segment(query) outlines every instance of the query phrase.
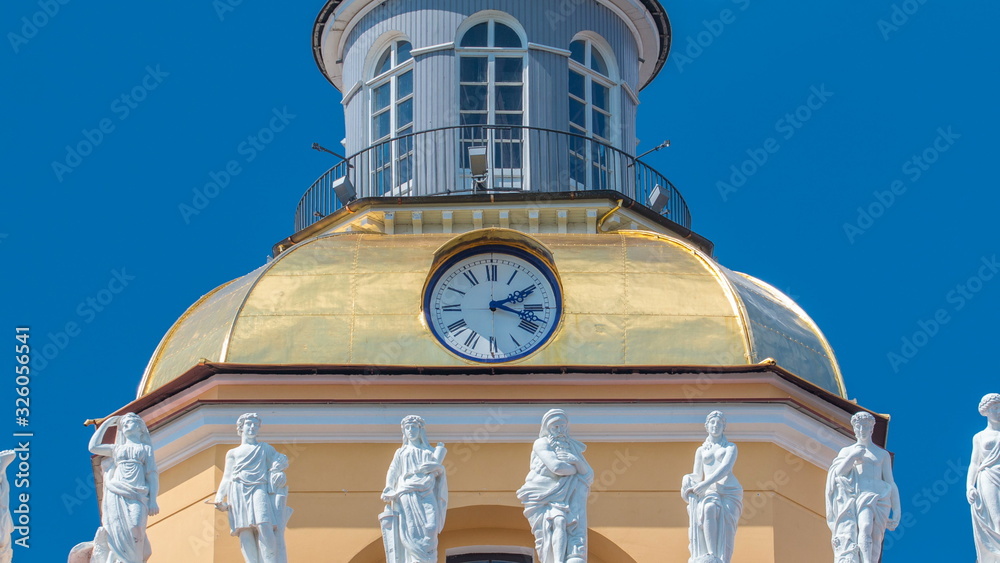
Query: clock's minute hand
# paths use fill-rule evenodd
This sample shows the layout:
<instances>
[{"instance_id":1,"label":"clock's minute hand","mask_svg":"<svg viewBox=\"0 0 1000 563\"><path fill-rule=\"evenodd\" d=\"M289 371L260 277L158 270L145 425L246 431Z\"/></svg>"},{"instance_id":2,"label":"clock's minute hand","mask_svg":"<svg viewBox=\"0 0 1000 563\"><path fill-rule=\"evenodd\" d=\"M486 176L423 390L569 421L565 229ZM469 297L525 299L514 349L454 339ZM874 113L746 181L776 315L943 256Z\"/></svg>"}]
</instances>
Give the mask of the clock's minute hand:
<instances>
[{"instance_id":1,"label":"clock's minute hand","mask_svg":"<svg viewBox=\"0 0 1000 563\"><path fill-rule=\"evenodd\" d=\"M535 322L545 322L545 321L536 316L533 311L518 311L506 306L506 305L498 303L495 308L514 313L524 321Z\"/></svg>"}]
</instances>

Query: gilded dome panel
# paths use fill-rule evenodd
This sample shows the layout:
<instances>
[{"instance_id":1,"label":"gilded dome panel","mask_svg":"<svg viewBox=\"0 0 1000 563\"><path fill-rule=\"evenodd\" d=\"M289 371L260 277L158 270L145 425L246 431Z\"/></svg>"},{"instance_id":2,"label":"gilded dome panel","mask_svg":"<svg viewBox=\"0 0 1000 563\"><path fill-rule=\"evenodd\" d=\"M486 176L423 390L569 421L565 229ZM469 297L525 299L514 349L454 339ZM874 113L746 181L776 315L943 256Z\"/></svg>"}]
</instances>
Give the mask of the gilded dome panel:
<instances>
[{"instance_id":1,"label":"gilded dome panel","mask_svg":"<svg viewBox=\"0 0 1000 563\"><path fill-rule=\"evenodd\" d=\"M532 234L551 254L564 297L563 319L549 342L534 353L511 363L522 365L652 366L742 365L773 357L779 365L828 390L843 394L839 371L823 335L795 303L764 283L721 267L711 258L682 240L641 231L621 231L610 234ZM209 294L186 312L166 336L151 361L139 393L147 393L187 371L201 360L261 365L330 364L428 366L457 366L474 364L447 351L428 330L421 312L422 292L438 250L455 238L451 234L391 235L346 233L316 237L295 245L267 265Z\"/></svg>"}]
</instances>

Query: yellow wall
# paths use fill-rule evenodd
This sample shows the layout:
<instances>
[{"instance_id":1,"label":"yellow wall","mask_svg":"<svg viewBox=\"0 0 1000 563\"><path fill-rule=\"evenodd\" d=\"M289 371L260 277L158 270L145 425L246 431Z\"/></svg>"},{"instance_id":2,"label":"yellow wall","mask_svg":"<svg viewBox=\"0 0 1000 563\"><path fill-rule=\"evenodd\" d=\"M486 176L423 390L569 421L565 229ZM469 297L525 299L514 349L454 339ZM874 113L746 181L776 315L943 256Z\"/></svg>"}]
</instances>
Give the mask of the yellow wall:
<instances>
[{"instance_id":1,"label":"yellow wall","mask_svg":"<svg viewBox=\"0 0 1000 563\"><path fill-rule=\"evenodd\" d=\"M591 563L687 563L687 513L678 491L682 476L690 470L697 443L592 443L585 454L597 473L589 508ZM272 444L292 460L287 473L291 491L288 505L294 509L286 536L291 562L375 563L384 560L377 518L383 507L378 497L396 444ZM744 512L737 539L734 563L819 561L827 558L830 538L823 515L824 471L770 443L740 443L736 474L746 490ZM447 548L468 545L533 545L533 540L514 493L526 476L531 444L468 444L448 444L450 503L446 527L441 536L441 563ZM160 515L150 520L149 534L154 552L151 562L241 563L237 539L230 536L226 516L203 503L214 496L228 446L215 446L161 473Z\"/></svg>"}]
</instances>

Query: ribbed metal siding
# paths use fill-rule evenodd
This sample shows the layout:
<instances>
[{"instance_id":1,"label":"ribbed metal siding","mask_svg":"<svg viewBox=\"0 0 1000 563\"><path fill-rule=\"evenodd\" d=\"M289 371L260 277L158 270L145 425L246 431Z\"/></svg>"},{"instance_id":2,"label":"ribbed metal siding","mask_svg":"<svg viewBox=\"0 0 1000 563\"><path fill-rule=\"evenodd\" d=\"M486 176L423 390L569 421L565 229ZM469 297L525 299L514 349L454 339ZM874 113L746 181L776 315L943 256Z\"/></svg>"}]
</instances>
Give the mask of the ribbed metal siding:
<instances>
[{"instance_id":1,"label":"ribbed metal siding","mask_svg":"<svg viewBox=\"0 0 1000 563\"><path fill-rule=\"evenodd\" d=\"M568 14L561 13L559 3L534 0L388 0L367 14L352 28L347 38L344 62L344 85L348 90L364 77L364 65L374 44L388 32L402 32L417 49L455 41L458 27L471 15L484 10L496 10L513 16L524 29L529 42L566 50L573 37L581 31L591 31L603 37L613 49L620 77L636 91L639 69L638 48L630 29L615 13L593 1L576 4L568 3ZM457 97L457 64L452 50L418 56L415 74L415 127L417 131L458 124ZM568 125L568 109L565 95L555 96L556 92L567 92L568 59L559 55L533 49L529 51L528 101L528 125L566 130ZM361 90L345 107L349 154L369 146L367 94ZM620 148L630 153L635 149L635 107L630 97L619 88L619 108Z\"/></svg>"}]
</instances>

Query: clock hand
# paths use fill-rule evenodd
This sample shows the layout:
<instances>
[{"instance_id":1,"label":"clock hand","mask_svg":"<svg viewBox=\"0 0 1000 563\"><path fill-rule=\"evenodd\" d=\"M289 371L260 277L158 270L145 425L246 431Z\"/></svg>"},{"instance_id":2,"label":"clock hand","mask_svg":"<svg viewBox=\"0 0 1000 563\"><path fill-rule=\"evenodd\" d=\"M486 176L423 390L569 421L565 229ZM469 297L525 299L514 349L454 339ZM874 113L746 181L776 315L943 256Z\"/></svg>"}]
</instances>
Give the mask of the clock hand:
<instances>
[{"instance_id":1,"label":"clock hand","mask_svg":"<svg viewBox=\"0 0 1000 563\"><path fill-rule=\"evenodd\" d=\"M515 303L520 303L530 295L534 291L535 287L534 286L530 286L524 290L516 291L512 292L506 299L497 301L491 301L489 305L489 309L494 309L499 306L512 301Z\"/></svg>"},{"instance_id":2,"label":"clock hand","mask_svg":"<svg viewBox=\"0 0 1000 563\"><path fill-rule=\"evenodd\" d=\"M502 304L497 304L496 308L510 312L518 315L520 319L532 322L540 322L544 323L545 321L537 317L534 312L528 311L518 311L507 306Z\"/></svg>"}]
</instances>

